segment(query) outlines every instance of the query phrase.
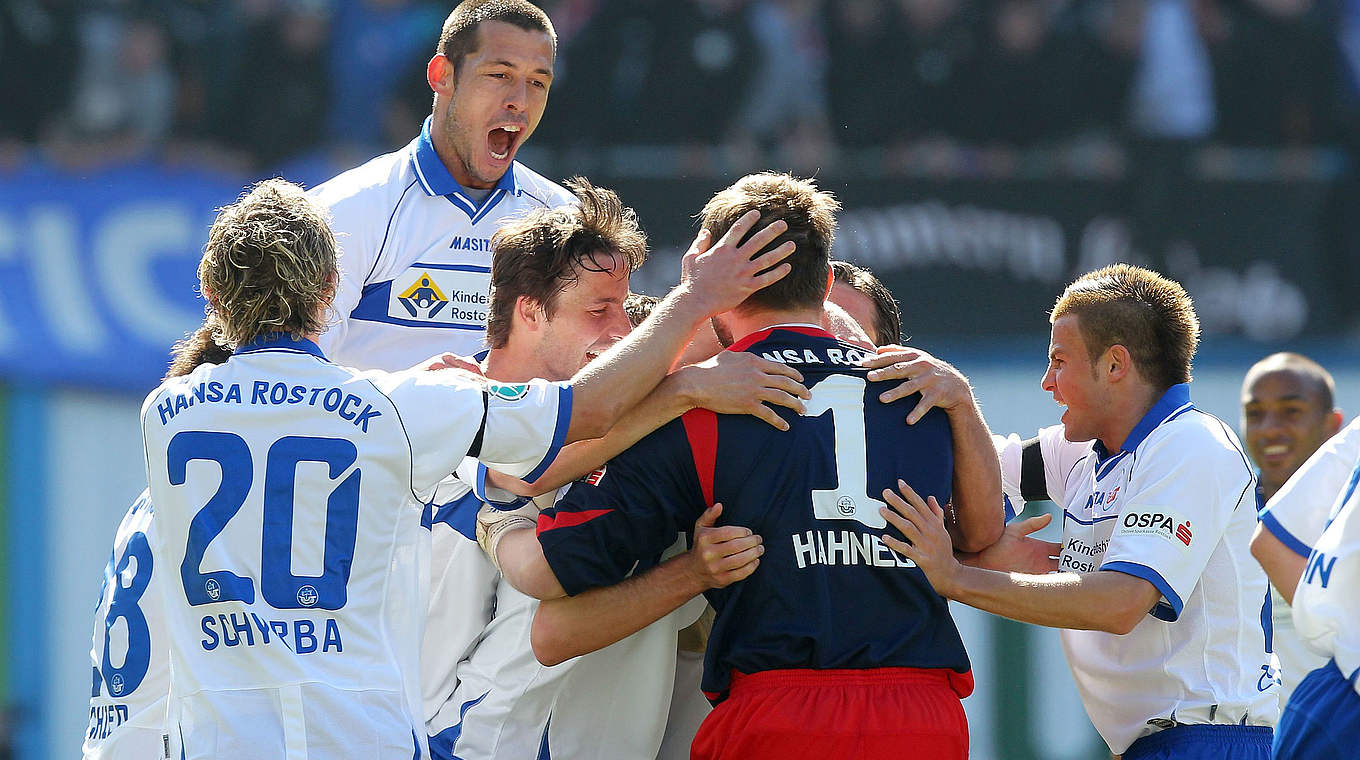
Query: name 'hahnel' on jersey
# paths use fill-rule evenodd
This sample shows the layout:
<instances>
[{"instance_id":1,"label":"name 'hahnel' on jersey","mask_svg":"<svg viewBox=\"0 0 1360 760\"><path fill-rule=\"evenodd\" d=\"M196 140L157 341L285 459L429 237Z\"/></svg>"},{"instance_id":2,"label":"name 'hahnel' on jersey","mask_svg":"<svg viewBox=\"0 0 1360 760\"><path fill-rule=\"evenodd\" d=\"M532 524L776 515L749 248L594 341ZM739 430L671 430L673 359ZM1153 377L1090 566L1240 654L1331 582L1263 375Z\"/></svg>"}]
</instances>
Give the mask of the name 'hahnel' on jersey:
<instances>
[{"instance_id":1,"label":"name 'hahnel' on jersey","mask_svg":"<svg viewBox=\"0 0 1360 760\"><path fill-rule=\"evenodd\" d=\"M318 406L352 423L366 433L370 419L382 416L381 412L358 396L335 387L309 387L278 382L254 381L248 401L252 405L299 405ZM211 403L244 403L241 385L235 382L228 385L215 381L203 382L179 392L172 392L156 405L161 424L165 425L178 414L198 404Z\"/></svg>"},{"instance_id":2,"label":"name 'hahnel' on jersey","mask_svg":"<svg viewBox=\"0 0 1360 760\"><path fill-rule=\"evenodd\" d=\"M800 569L813 565L829 565L850 566L863 564L867 566L908 568L917 566L912 560L896 553L882 541L879 535L848 530L830 530L818 531L810 530L791 536L797 564Z\"/></svg>"}]
</instances>

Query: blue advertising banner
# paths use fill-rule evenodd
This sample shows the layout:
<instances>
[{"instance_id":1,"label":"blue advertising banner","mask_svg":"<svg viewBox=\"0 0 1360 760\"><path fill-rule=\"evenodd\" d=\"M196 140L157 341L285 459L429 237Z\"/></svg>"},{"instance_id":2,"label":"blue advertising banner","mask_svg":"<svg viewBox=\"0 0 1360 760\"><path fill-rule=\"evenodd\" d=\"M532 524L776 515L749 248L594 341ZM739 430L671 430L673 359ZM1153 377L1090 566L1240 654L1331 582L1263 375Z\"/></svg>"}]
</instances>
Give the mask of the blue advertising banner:
<instances>
[{"instance_id":1,"label":"blue advertising banner","mask_svg":"<svg viewBox=\"0 0 1360 760\"><path fill-rule=\"evenodd\" d=\"M995 339L1046 332L1045 312L1071 276L1116 260L1150 265L1181 281L1194 296L1206 334L1234 335L1269 344L1338 332L1359 316L1349 300L1337 297L1360 272L1327 232L1336 189L1322 180L1192 180L1178 188L1177 201L1148 212L1122 180L1051 177L993 179L855 178L828 173L820 182L844 203L835 255L872 267L904 303L904 325L911 336ZM161 164L122 167L83 174L35 164L0 177L0 381L91 386L143 392L153 387L166 368L170 345L202 322L203 303L196 293L196 267L215 209L234 200L250 180L243 176ZM694 233L693 213L727 180L716 178L631 178L596 176L594 181L617 189L647 227L655 255L634 280L635 289L660 295L675 279L678 257ZM342 169L317 156L286 168L282 175L310 186Z\"/></svg>"}]
</instances>

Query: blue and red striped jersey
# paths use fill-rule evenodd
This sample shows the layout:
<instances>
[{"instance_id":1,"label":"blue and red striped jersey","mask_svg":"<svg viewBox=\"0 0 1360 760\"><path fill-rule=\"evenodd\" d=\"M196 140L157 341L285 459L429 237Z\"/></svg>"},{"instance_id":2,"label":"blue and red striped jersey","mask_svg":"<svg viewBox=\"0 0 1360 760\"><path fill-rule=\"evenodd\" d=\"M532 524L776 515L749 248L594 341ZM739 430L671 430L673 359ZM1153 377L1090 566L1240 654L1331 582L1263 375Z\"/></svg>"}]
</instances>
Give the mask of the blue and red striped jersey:
<instances>
[{"instance_id":1,"label":"blue and red striped jersey","mask_svg":"<svg viewBox=\"0 0 1360 760\"><path fill-rule=\"evenodd\" d=\"M774 669L912 667L969 670L969 661L946 604L915 565L880 541L888 527L880 512L883 491L902 478L923 496L934 495L942 505L950 500L953 469L952 439L947 417L937 408L909 427L904 420L920 396L883 404L877 396L894 384L866 382L866 371L856 365L866 352L813 327L782 326L755 333L731 347L794 366L813 395L804 416L779 408L792 429L783 433L754 417L695 410L655 431L581 482L539 518L538 535L549 564L568 594L613 584L654 563L682 532L692 540L694 522L711 503L723 503L721 523L746 526L763 537L766 551L757 570L747 580L706 593L718 613L706 655L704 688L715 700L725 693L732 669L746 674Z\"/></svg>"}]
</instances>

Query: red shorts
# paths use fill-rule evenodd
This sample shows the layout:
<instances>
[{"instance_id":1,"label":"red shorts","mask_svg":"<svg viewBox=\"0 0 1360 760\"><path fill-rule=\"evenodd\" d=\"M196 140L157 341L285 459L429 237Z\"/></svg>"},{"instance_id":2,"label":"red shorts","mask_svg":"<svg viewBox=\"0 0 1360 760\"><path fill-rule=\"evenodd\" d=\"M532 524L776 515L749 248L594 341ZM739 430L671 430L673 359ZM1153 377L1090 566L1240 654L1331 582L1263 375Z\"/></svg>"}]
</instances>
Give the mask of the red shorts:
<instances>
[{"instance_id":1,"label":"red shorts","mask_svg":"<svg viewBox=\"0 0 1360 760\"><path fill-rule=\"evenodd\" d=\"M972 673L961 674L945 669L881 668L845 670L775 670L746 675L734 672L728 699L718 704L702 724L692 745L691 760L832 760L839 757L860 760L900 760L904 758L930 758L934 760L966 760L969 751L967 722L960 699L973 691Z\"/></svg>"}]
</instances>

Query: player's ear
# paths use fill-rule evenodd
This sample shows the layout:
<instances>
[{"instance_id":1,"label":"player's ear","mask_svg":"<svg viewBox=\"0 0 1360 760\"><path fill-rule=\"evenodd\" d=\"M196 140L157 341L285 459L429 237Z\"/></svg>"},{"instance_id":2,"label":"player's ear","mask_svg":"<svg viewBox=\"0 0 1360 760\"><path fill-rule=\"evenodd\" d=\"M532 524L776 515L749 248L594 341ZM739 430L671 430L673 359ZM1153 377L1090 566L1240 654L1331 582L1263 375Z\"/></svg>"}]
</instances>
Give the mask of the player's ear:
<instances>
[{"instance_id":1,"label":"player's ear","mask_svg":"<svg viewBox=\"0 0 1360 760\"><path fill-rule=\"evenodd\" d=\"M825 289L822 300L824 301L828 300L831 291L834 283L834 269L828 266Z\"/></svg>"},{"instance_id":2,"label":"player's ear","mask_svg":"<svg viewBox=\"0 0 1360 760\"><path fill-rule=\"evenodd\" d=\"M1132 369L1132 362L1131 355L1127 348L1119 343L1109 347L1099 360L1101 367L1112 381L1123 379Z\"/></svg>"},{"instance_id":3,"label":"player's ear","mask_svg":"<svg viewBox=\"0 0 1360 760\"><path fill-rule=\"evenodd\" d=\"M441 54L435 54L427 64L427 82L433 92L440 95L450 95L454 89L455 79L454 66L448 58Z\"/></svg>"},{"instance_id":4,"label":"player's ear","mask_svg":"<svg viewBox=\"0 0 1360 760\"><path fill-rule=\"evenodd\" d=\"M1335 435L1340 429L1344 420L1344 415L1341 409L1335 408L1329 414L1325 426L1326 435L1329 438Z\"/></svg>"},{"instance_id":5,"label":"player's ear","mask_svg":"<svg viewBox=\"0 0 1360 760\"><path fill-rule=\"evenodd\" d=\"M540 328L545 316L543 310L537 301L526 295L522 295L516 298L515 307L515 321L520 323L528 330L535 331Z\"/></svg>"}]
</instances>

